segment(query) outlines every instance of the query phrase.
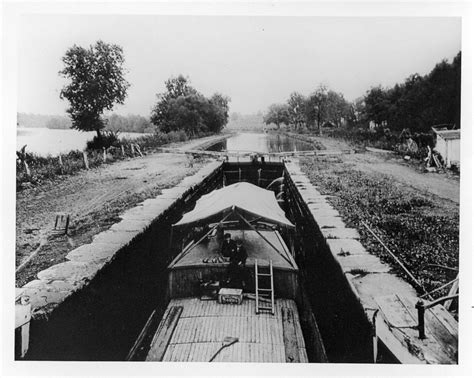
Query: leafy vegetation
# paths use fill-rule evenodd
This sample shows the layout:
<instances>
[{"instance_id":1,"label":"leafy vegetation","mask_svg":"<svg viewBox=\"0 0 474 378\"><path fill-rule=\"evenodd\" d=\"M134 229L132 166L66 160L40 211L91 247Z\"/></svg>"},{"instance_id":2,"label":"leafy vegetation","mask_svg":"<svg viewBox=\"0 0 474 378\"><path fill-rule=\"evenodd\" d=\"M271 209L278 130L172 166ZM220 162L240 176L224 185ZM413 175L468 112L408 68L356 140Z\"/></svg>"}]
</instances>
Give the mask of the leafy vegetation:
<instances>
[{"instance_id":1,"label":"leafy vegetation","mask_svg":"<svg viewBox=\"0 0 474 378\"><path fill-rule=\"evenodd\" d=\"M119 147L120 142L118 136L118 132L114 132L109 130L104 130L100 138L98 136L94 136L92 140L86 142L87 150L102 150L103 148L107 149L111 147Z\"/></svg>"},{"instance_id":2,"label":"leafy vegetation","mask_svg":"<svg viewBox=\"0 0 474 378\"><path fill-rule=\"evenodd\" d=\"M123 51L120 46L113 44L107 44L102 41L98 41L87 49L76 45L69 49L63 58L64 68L58 73L70 81L61 91L60 97L69 100L70 106L67 111L71 118L73 128L84 131L96 131L98 140L102 137L101 130L105 127L106 123L102 116L104 112L112 110L115 104L123 104L130 84L124 78L125 70L123 66L124 62Z\"/></svg>"},{"instance_id":3,"label":"leafy vegetation","mask_svg":"<svg viewBox=\"0 0 474 378\"><path fill-rule=\"evenodd\" d=\"M286 103L271 105L265 115L265 123L287 124L296 132L321 132L322 127L326 126L333 131L330 135L340 137L361 143L365 141L374 146L391 149L401 142L399 136L402 130L408 130L420 145L424 147L432 144L427 136L433 126L440 125L448 125L452 128L460 127L461 55L460 51L450 64L445 59L436 65L430 73L424 76L416 74L410 76L401 84L397 84L391 88L374 87L367 91L365 95L351 103L340 94L321 85L307 96L297 92L291 93Z\"/></svg>"},{"instance_id":4,"label":"leafy vegetation","mask_svg":"<svg viewBox=\"0 0 474 378\"><path fill-rule=\"evenodd\" d=\"M189 79L181 75L177 77L168 79L165 83L167 91L157 95L158 101L153 110L151 116L151 122L158 127L160 131L165 133L182 130L191 136L208 132L216 133L221 131L228 121L229 98L218 93L214 94L211 98L207 98L190 85Z\"/></svg>"},{"instance_id":5,"label":"leafy vegetation","mask_svg":"<svg viewBox=\"0 0 474 378\"><path fill-rule=\"evenodd\" d=\"M279 130L281 124L289 125L289 108L287 104L271 104L267 112L264 117L264 121L266 125L275 124Z\"/></svg>"},{"instance_id":6,"label":"leafy vegetation","mask_svg":"<svg viewBox=\"0 0 474 378\"><path fill-rule=\"evenodd\" d=\"M406 128L416 132L425 132L430 130L432 126L443 124L456 125L458 129L460 125L461 68L461 54L460 51L450 64L445 59L436 65L428 75L422 76L415 74L407 78L404 83L395 85L394 87L385 89L380 86L372 88L367 92L364 98L364 106L360 115L360 122L374 121L376 125L387 127L392 130L400 131Z\"/></svg>"},{"instance_id":7,"label":"leafy vegetation","mask_svg":"<svg viewBox=\"0 0 474 378\"><path fill-rule=\"evenodd\" d=\"M72 175L85 168L82 151L76 150L65 154L61 154L61 163L59 157L50 155L46 157L31 153L24 153L22 159L17 159L16 168L16 190L20 191L30 186L41 185L44 180L52 180L58 177L68 175ZM142 153L153 152L154 149L169 143L186 141L190 138L183 130L167 133L163 133L159 131L153 134L144 136L131 140L124 138L117 141L117 134L105 131L100 145L102 146L105 141L110 144L106 151L107 163L108 163L133 157L129 146L132 143L140 145ZM89 167L94 168L104 164L102 147L98 148L97 140L88 143L89 150L87 152ZM30 174L26 173L23 163L23 159L27 163L30 169ZM122 155L120 144L124 146L125 156ZM202 137L209 134L200 134L195 137Z\"/></svg>"},{"instance_id":8,"label":"leafy vegetation","mask_svg":"<svg viewBox=\"0 0 474 378\"><path fill-rule=\"evenodd\" d=\"M131 114L124 116L116 114L112 114L106 118L106 130L109 130L117 132L125 132L148 133L152 133L155 131L155 127L151 124L150 120L145 117L138 115Z\"/></svg>"},{"instance_id":9,"label":"leafy vegetation","mask_svg":"<svg viewBox=\"0 0 474 378\"><path fill-rule=\"evenodd\" d=\"M436 264L456 268L459 264L459 211L448 211L436 204L428 195L416 193L408 188L395 185L390 176L368 174L353 169L349 164L326 159L308 158L301 162L303 169L314 184L318 186L322 193L336 196L330 200L340 213L348 225L358 229L362 236L362 242L368 250L390 264L399 275L406 275L391 259L376 240L370 235L360 221L365 222L403 262L428 291L432 290L453 279L457 273L451 271L432 267L428 264Z\"/></svg>"},{"instance_id":10,"label":"leafy vegetation","mask_svg":"<svg viewBox=\"0 0 474 378\"><path fill-rule=\"evenodd\" d=\"M343 95L327 89L325 86L321 85L307 97L294 91L285 104L272 104L267 111L264 117L266 125L275 124L279 129L281 124L289 125L295 130L300 130L304 128L311 130L315 128L320 133L323 125L328 124L332 126L341 126L348 119L352 116L351 109L351 105L344 99Z\"/></svg>"}]
</instances>

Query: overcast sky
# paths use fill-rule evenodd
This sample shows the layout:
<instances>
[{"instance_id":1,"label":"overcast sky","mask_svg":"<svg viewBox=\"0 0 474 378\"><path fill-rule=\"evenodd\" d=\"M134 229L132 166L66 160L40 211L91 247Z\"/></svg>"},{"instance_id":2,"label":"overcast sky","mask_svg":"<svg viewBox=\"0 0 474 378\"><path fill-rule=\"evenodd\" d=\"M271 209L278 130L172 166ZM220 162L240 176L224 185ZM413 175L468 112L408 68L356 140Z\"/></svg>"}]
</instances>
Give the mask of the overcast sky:
<instances>
[{"instance_id":1,"label":"overcast sky","mask_svg":"<svg viewBox=\"0 0 474 378\"><path fill-rule=\"evenodd\" d=\"M207 96L218 91L231 97L231 112L252 113L265 109L273 102L284 102L293 90L307 95L321 83L344 95L349 101L361 96L373 85L390 86L414 73L426 74L443 58L451 60L461 48L461 22L459 18L388 18L276 17L136 16L29 15L21 18L18 27L18 52L19 64L18 111L43 114L64 114L68 102L59 99L59 93L64 83L57 73L62 67L61 58L67 49L74 44L86 47L100 39L123 46L128 80L131 84L125 104L117 107L113 111L122 114L134 113L148 116L156 99L155 94L164 90L164 81L171 76L182 74L189 76L194 87Z\"/></svg>"}]
</instances>

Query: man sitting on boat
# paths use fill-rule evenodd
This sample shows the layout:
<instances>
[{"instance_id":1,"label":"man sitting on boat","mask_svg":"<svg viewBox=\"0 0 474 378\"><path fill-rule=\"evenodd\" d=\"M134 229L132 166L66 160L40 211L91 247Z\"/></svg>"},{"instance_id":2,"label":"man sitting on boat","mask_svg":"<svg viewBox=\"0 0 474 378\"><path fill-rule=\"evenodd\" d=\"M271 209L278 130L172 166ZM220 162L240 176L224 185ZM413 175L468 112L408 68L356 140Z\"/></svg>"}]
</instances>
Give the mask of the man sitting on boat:
<instances>
[{"instance_id":1,"label":"man sitting on boat","mask_svg":"<svg viewBox=\"0 0 474 378\"><path fill-rule=\"evenodd\" d=\"M224 240L221 249L221 255L224 257L229 258L233 255L234 255L236 248L237 248L236 243L233 239L232 241L231 234L227 232L224 236Z\"/></svg>"},{"instance_id":2,"label":"man sitting on boat","mask_svg":"<svg viewBox=\"0 0 474 378\"><path fill-rule=\"evenodd\" d=\"M240 239L236 241L236 248L233 252L230 257L230 262L227 271L227 283L231 285L244 286L245 280L245 265L248 255L246 250L241 240Z\"/></svg>"}]
</instances>

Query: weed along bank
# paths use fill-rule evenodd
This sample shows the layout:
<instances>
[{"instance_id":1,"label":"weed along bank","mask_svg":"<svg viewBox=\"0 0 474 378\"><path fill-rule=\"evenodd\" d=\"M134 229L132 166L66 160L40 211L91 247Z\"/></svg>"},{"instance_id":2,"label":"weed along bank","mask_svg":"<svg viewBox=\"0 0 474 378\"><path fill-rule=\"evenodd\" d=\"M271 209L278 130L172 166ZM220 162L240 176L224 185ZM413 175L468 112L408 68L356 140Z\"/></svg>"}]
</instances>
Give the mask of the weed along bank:
<instances>
[{"instance_id":1,"label":"weed along bank","mask_svg":"<svg viewBox=\"0 0 474 378\"><path fill-rule=\"evenodd\" d=\"M420 298L414 287L390 271L390 267L363 247L357 230L347 227L337 212L301 171L296 157L283 160L268 153L251 157L244 155L210 163L172 188L121 215L121 221L94 238L91 244L84 245L68 253L66 261L38 273L38 278L22 287L22 296L28 297L32 310L27 351L22 358L33 360L83 360L318 363L333 362L457 364L457 322L442 304Z\"/></svg>"}]
</instances>

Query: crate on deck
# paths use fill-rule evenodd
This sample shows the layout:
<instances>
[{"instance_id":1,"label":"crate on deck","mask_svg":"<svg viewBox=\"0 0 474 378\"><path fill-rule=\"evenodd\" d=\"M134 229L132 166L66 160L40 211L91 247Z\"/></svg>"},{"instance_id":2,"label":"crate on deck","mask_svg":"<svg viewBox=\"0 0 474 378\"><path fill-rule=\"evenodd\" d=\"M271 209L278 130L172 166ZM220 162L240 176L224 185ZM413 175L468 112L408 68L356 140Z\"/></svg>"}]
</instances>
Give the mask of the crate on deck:
<instances>
[{"instance_id":1,"label":"crate on deck","mask_svg":"<svg viewBox=\"0 0 474 378\"><path fill-rule=\"evenodd\" d=\"M240 305L242 302L243 298L243 294L242 289L224 288L223 288L219 290L218 298L218 302L221 304L236 304Z\"/></svg>"}]
</instances>

